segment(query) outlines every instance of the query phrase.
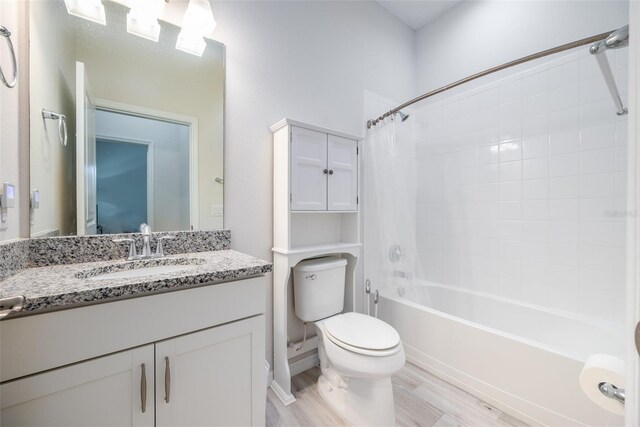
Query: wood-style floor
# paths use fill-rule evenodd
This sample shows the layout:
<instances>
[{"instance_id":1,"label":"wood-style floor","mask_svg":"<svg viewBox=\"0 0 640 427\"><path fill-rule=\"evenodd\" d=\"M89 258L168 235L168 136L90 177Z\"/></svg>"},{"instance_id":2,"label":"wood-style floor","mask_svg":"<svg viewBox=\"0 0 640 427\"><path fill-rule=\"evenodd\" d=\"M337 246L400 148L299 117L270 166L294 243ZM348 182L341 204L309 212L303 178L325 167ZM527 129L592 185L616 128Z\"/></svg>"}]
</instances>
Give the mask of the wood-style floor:
<instances>
[{"instance_id":1,"label":"wood-style floor","mask_svg":"<svg viewBox=\"0 0 640 427\"><path fill-rule=\"evenodd\" d=\"M528 425L504 413L479 399L411 364L406 363L405 367L392 378L396 412L396 426L435 426L439 427L460 426L525 426ZM266 427L289 426L349 426L349 424L330 408L317 392L316 382L320 372L319 368L313 368L292 378L292 387L297 400L286 408L269 388L268 394Z\"/></svg>"}]
</instances>

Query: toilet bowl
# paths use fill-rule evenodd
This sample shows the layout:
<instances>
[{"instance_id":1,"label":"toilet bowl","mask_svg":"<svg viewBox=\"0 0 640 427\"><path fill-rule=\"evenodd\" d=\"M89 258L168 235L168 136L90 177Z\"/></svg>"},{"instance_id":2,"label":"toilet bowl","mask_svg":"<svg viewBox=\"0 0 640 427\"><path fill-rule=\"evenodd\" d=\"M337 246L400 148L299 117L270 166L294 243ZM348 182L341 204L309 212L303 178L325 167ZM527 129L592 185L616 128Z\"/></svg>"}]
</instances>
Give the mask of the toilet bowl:
<instances>
[{"instance_id":1,"label":"toilet bowl","mask_svg":"<svg viewBox=\"0 0 640 427\"><path fill-rule=\"evenodd\" d=\"M319 341L319 351L321 375L318 381L318 391L324 400L351 423L356 426L393 426L395 422L395 413L391 377L404 366L405 356L402 344L396 331L389 325L378 319L357 313L346 313L334 316L315 323Z\"/></svg>"},{"instance_id":2,"label":"toilet bowl","mask_svg":"<svg viewBox=\"0 0 640 427\"><path fill-rule=\"evenodd\" d=\"M318 344L321 372L317 386L320 394L324 400L353 425L359 427L382 426L386 427L395 425L395 412L391 376L399 371L405 363L405 353L399 336L393 327L376 318L357 313L344 313L345 276L346 260L338 257L324 257L302 261L294 267L294 305L296 316L304 322L314 322L319 339Z\"/></svg>"}]
</instances>

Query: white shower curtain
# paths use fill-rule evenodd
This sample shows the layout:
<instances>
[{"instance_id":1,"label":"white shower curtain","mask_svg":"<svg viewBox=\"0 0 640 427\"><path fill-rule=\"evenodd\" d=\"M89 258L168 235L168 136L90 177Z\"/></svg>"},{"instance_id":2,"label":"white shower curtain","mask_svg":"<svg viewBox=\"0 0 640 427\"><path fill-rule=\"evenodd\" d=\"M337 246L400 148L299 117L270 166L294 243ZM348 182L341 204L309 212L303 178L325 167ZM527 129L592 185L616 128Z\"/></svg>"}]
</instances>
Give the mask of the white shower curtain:
<instances>
[{"instance_id":1,"label":"white shower curtain","mask_svg":"<svg viewBox=\"0 0 640 427\"><path fill-rule=\"evenodd\" d=\"M371 279L373 289L392 297L399 296L412 297L416 287L411 286L411 281L419 276L419 267L416 240L416 164L415 147L410 120L404 122L392 116L371 127L368 131L364 146L365 248L365 279Z\"/></svg>"}]
</instances>

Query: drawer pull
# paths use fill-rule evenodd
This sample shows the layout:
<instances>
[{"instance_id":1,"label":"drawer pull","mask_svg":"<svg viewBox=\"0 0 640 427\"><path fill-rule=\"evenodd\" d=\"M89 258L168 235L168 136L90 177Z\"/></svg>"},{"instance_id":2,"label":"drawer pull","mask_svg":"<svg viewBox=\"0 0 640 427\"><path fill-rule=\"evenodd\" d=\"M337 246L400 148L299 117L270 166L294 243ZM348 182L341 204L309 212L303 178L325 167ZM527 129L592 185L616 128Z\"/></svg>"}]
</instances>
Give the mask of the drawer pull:
<instances>
[{"instance_id":1,"label":"drawer pull","mask_svg":"<svg viewBox=\"0 0 640 427\"><path fill-rule=\"evenodd\" d=\"M170 402L171 376L170 367L169 357L165 357L165 402L168 403Z\"/></svg>"},{"instance_id":2,"label":"drawer pull","mask_svg":"<svg viewBox=\"0 0 640 427\"><path fill-rule=\"evenodd\" d=\"M141 407L142 413L146 413L147 388L146 373L145 366L144 362L141 365L141 387L140 391L141 395Z\"/></svg>"}]
</instances>

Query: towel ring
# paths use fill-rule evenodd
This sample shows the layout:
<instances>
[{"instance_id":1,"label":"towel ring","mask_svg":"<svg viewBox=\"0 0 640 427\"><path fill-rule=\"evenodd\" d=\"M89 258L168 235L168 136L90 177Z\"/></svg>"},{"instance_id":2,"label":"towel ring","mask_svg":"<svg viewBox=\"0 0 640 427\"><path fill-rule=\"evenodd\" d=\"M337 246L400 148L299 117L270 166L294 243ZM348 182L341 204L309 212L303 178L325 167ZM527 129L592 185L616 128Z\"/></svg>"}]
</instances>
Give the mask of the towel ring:
<instances>
[{"instance_id":1,"label":"towel ring","mask_svg":"<svg viewBox=\"0 0 640 427\"><path fill-rule=\"evenodd\" d=\"M66 115L57 113L42 108L42 113L43 119L52 119L58 121L58 127L59 139L62 146L66 146L68 139L68 133L66 123Z\"/></svg>"},{"instance_id":2,"label":"towel ring","mask_svg":"<svg viewBox=\"0 0 640 427\"><path fill-rule=\"evenodd\" d=\"M5 27L0 25L0 35L5 37L8 43L9 48L11 55L12 62L13 68L13 76L11 81L7 81L7 80L1 67L0 68L0 78L6 87L11 88L15 87L17 80L17 62L15 53L12 41L10 37L12 33Z\"/></svg>"}]
</instances>

